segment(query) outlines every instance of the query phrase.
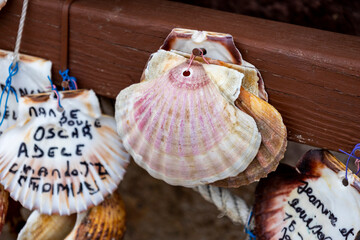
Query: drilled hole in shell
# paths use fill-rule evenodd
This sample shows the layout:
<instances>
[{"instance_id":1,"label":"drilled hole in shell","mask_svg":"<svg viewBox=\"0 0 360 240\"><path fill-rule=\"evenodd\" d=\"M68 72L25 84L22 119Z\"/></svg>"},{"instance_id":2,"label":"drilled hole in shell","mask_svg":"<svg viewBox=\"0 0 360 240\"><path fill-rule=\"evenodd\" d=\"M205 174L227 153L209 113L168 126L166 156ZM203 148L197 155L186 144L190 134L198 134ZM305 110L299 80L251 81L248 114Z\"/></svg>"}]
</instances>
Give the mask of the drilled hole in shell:
<instances>
[{"instance_id":1,"label":"drilled hole in shell","mask_svg":"<svg viewBox=\"0 0 360 240\"><path fill-rule=\"evenodd\" d=\"M348 180L345 178L342 180L342 184L345 186L348 186L349 184Z\"/></svg>"},{"instance_id":2,"label":"drilled hole in shell","mask_svg":"<svg viewBox=\"0 0 360 240\"><path fill-rule=\"evenodd\" d=\"M356 150L354 154L357 158L360 158L360 150Z\"/></svg>"},{"instance_id":3,"label":"drilled hole in shell","mask_svg":"<svg viewBox=\"0 0 360 240\"><path fill-rule=\"evenodd\" d=\"M185 70L184 72L183 70L183 76L188 77L192 74L191 73L189 70Z\"/></svg>"},{"instance_id":4,"label":"drilled hole in shell","mask_svg":"<svg viewBox=\"0 0 360 240\"><path fill-rule=\"evenodd\" d=\"M57 111L59 112L63 112L64 110L64 108L59 106L57 106Z\"/></svg>"}]
</instances>

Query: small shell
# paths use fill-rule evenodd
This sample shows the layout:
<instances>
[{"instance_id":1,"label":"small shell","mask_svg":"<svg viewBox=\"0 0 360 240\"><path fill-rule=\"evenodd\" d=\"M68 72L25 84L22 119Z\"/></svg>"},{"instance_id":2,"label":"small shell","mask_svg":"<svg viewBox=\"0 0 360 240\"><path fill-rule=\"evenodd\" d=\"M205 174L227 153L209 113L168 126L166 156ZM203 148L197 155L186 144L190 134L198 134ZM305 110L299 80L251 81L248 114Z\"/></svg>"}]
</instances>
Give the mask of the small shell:
<instances>
[{"instance_id":1,"label":"small shell","mask_svg":"<svg viewBox=\"0 0 360 240\"><path fill-rule=\"evenodd\" d=\"M61 104L65 110L59 113L56 109L56 100L52 98L52 93L46 93L24 97L20 99L19 110L19 119L14 127L6 131L0 139L0 176L1 182L10 193L11 197L20 202L25 207L29 209L36 209L45 214L53 214L68 215L75 212L80 212L103 201L105 196L113 192L123 177L129 156L123 147L121 142L115 131L115 122L113 118L101 115L99 103L94 92L85 90L60 92Z\"/></svg>"},{"instance_id":2,"label":"small shell","mask_svg":"<svg viewBox=\"0 0 360 240\"><path fill-rule=\"evenodd\" d=\"M285 152L287 144L287 131L280 114L274 107L242 88L239 97L234 104L243 111L253 117L259 129L262 139L259 151L255 158L247 168L246 170L235 177L233 177L216 182L215 185L222 187L228 187L237 188L240 186L249 184L262 178L267 176L268 174L276 169Z\"/></svg>"},{"instance_id":3,"label":"small shell","mask_svg":"<svg viewBox=\"0 0 360 240\"><path fill-rule=\"evenodd\" d=\"M261 180L256 190L256 200L254 208L255 226L257 239L275 240L282 239L354 239L359 232L360 228L360 204L360 179L349 171L348 173L350 185L344 187L342 180L345 174L345 166L334 157L330 152L323 150L312 150L307 152L297 165L298 170L286 165L280 165L276 172L270 174L268 178Z\"/></svg>"},{"instance_id":4,"label":"small shell","mask_svg":"<svg viewBox=\"0 0 360 240\"><path fill-rule=\"evenodd\" d=\"M233 103L238 96L243 75L237 71L216 65L203 65L194 61L189 70L191 75L187 76L182 74L187 70L189 63L185 58L178 56L183 60L179 61L175 60L178 66L170 67L169 71L157 79L146 78L148 81L133 85L119 93L117 98L116 107L116 118L118 126L118 132L122 139L125 147L137 163L148 171L153 177L161 179L172 185L195 186L205 184L236 175L244 170L254 158L258 151L261 139L255 121L249 116L235 107ZM152 59L152 64L163 64L160 56L159 62ZM161 51L166 55L166 51Z\"/></svg>"},{"instance_id":5,"label":"small shell","mask_svg":"<svg viewBox=\"0 0 360 240\"><path fill-rule=\"evenodd\" d=\"M259 71L251 64L243 60L239 51L234 44L233 37L229 34L192 30L188 29L174 28L166 39L160 49L170 51L174 51L181 55L185 54L190 55L194 48L203 48L207 51L205 55L209 63L228 67L239 71L245 74L245 77L242 84L245 89L258 96L266 101L268 100L268 96L266 92L263 80ZM202 61L201 57L196 58Z\"/></svg>"},{"instance_id":6,"label":"small shell","mask_svg":"<svg viewBox=\"0 0 360 240\"><path fill-rule=\"evenodd\" d=\"M261 178L267 176L268 173L275 170L283 156L286 149L287 141L286 137L287 135L286 128L283 122L280 114L275 108L265 101L252 94L243 88L241 88L240 94L234 104L241 110L253 117L257 125L262 137L262 142L258 153L256 157L246 169L237 176L222 180L215 183L215 185L223 187L237 187L257 181ZM158 78L167 72L172 68L181 63L186 61L184 58L175 52L168 52L160 49L157 53L153 54L147 65L144 72L142 81L147 81ZM218 69L208 69L208 73L211 75L217 74ZM225 87L220 87L223 92ZM206 63L204 67L209 67Z\"/></svg>"},{"instance_id":7,"label":"small shell","mask_svg":"<svg viewBox=\"0 0 360 240\"><path fill-rule=\"evenodd\" d=\"M47 240L62 240L70 233L74 226L76 219L76 215L74 214L69 216L49 215L41 214L37 211L33 211L27 221L25 225L20 232L18 236L17 240L32 240L36 239Z\"/></svg>"},{"instance_id":8,"label":"small shell","mask_svg":"<svg viewBox=\"0 0 360 240\"><path fill-rule=\"evenodd\" d=\"M48 90L47 87L50 85L47 77L51 75L51 70L52 62L44 59L21 54L20 55L20 59L18 63L18 71L12 78L11 88L17 93L18 98L25 95L30 94L44 92ZM12 91L9 95L8 103L6 112L8 113L5 117L3 124L0 127L0 135L9 127L15 124L18 117L18 103ZM0 50L0 84L5 85L7 79L9 75L9 67L12 62L13 58L13 53L8 51ZM5 104L1 104L0 109L0 113L5 112L4 111ZM0 114L0 120L3 115ZM6 97L6 93L4 93L4 97ZM0 10L1 8L1 1L0 3Z\"/></svg>"},{"instance_id":9,"label":"small shell","mask_svg":"<svg viewBox=\"0 0 360 240\"><path fill-rule=\"evenodd\" d=\"M126 228L125 224L125 220L126 214L124 204L119 195L115 191L114 194L106 199L103 203L98 206L92 208L85 213L80 213L77 218L75 226L71 233L64 240L95 240L99 239L104 240L112 240L114 239L119 240L123 238Z\"/></svg>"},{"instance_id":10,"label":"small shell","mask_svg":"<svg viewBox=\"0 0 360 240\"><path fill-rule=\"evenodd\" d=\"M8 210L9 202L9 193L6 191L4 189L2 185L0 185L0 233L1 233L4 223L5 225L6 215Z\"/></svg>"},{"instance_id":11,"label":"small shell","mask_svg":"<svg viewBox=\"0 0 360 240\"><path fill-rule=\"evenodd\" d=\"M201 31L186 29L178 28L174 28L165 40L163 45L159 48L168 51L172 50L176 50L181 51L185 53L191 53L194 48L205 48L207 52L206 56L210 58L220 60L224 62L240 64L242 63L242 59L241 55L239 51L236 47L234 43L233 38L230 34L219 33L215 32Z\"/></svg>"}]
</instances>

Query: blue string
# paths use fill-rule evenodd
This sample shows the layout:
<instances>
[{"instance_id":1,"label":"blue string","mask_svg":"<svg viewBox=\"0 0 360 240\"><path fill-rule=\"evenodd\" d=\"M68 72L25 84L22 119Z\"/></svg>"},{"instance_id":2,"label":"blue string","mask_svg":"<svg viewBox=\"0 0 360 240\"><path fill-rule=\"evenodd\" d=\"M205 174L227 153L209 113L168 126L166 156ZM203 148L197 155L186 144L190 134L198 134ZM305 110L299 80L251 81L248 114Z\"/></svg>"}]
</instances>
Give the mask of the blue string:
<instances>
[{"instance_id":1,"label":"blue string","mask_svg":"<svg viewBox=\"0 0 360 240\"><path fill-rule=\"evenodd\" d=\"M249 236L249 240L256 240L256 237L249 228L250 227L250 223L253 215L253 213L251 210L247 225L245 226L245 230L246 234L250 235Z\"/></svg>"},{"instance_id":2,"label":"blue string","mask_svg":"<svg viewBox=\"0 0 360 240\"><path fill-rule=\"evenodd\" d=\"M52 91L54 91L56 93L57 97L58 106L61 108L63 108L60 101L60 95L56 87L53 83L49 76L48 77L48 78L50 82Z\"/></svg>"},{"instance_id":3,"label":"blue string","mask_svg":"<svg viewBox=\"0 0 360 240\"><path fill-rule=\"evenodd\" d=\"M348 180L347 176L348 170L349 160L350 162L351 157L355 158L356 160L357 156L356 158L355 153L358 149L360 152L360 143L358 143L358 145L357 143L350 154L340 149L338 150L341 152L349 156L348 157L346 164L345 179ZM356 176L360 172L360 168L355 174Z\"/></svg>"},{"instance_id":4,"label":"blue string","mask_svg":"<svg viewBox=\"0 0 360 240\"><path fill-rule=\"evenodd\" d=\"M60 69L59 73L63 79L63 81L68 81L69 83L69 89L72 90L76 90L77 88L76 81L77 81L75 77L69 76L69 69L66 69L66 70L62 72ZM64 86L63 89L64 90L65 90Z\"/></svg>"},{"instance_id":5,"label":"blue string","mask_svg":"<svg viewBox=\"0 0 360 240\"><path fill-rule=\"evenodd\" d=\"M5 91L7 91L7 95L6 98L4 111L2 115L2 120L1 118L0 126L1 126L5 118L8 103L8 99L11 91L13 92L16 98L17 103L18 101L18 99L16 91L11 87L12 77L16 75L18 71L18 64L17 61L13 69L13 63L10 64L8 71L9 71L9 75L5 83L5 87L2 91L0 99L0 106L1 108L2 99Z\"/></svg>"}]
</instances>

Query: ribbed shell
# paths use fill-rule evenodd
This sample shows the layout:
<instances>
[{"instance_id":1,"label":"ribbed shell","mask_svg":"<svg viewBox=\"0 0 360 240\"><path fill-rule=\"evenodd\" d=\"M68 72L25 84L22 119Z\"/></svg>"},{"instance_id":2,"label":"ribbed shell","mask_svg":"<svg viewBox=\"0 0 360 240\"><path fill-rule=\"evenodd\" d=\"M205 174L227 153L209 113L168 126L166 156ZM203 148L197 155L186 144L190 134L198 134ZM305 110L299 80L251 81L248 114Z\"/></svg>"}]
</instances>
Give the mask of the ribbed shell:
<instances>
[{"instance_id":1,"label":"ribbed shell","mask_svg":"<svg viewBox=\"0 0 360 240\"><path fill-rule=\"evenodd\" d=\"M125 222L126 215L125 208L124 204L119 195L115 191L114 194L106 199L103 203L98 206L92 208L85 213L78 214L77 220L74 228L70 234L64 240L95 240L99 239L104 240L119 240L123 238L126 229Z\"/></svg>"},{"instance_id":2,"label":"ribbed shell","mask_svg":"<svg viewBox=\"0 0 360 240\"><path fill-rule=\"evenodd\" d=\"M267 101L268 96L265 90L264 82L259 71L251 64L242 59L242 57L239 51L235 46L232 35L224 33L213 32L179 28L174 28L167 37L160 49L168 51L174 51L180 54L191 54L194 48L202 48L206 50L205 56L210 63L228 67L235 69L241 72L245 72L245 77L242 84L243 87L252 93ZM201 61L201 57L196 58Z\"/></svg>"},{"instance_id":3,"label":"ribbed shell","mask_svg":"<svg viewBox=\"0 0 360 240\"><path fill-rule=\"evenodd\" d=\"M267 176L268 174L276 169L280 161L284 156L287 144L287 134L286 127L283 122L280 114L273 106L242 88L238 99L236 100L235 105L240 109L254 118L261 134L262 140L259 150L255 158L247 168L245 171L236 176L216 182L215 185L222 187L238 188L240 186L249 184L262 178Z\"/></svg>"},{"instance_id":4,"label":"ribbed shell","mask_svg":"<svg viewBox=\"0 0 360 240\"><path fill-rule=\"evenodd\" d=\"M353 233L348 235L347 240L354 240L360 229L360 203L360 179L349 171L349 185L345 187L342 183L345 173L345 166L334 157L330 152L323 150L311 150L304 155L297 165L298 170L286 165L280 165L274 173L269 174L268 178L262 179L257 187L254 209L256 239L265 240L292 239L346 239L341 233L341 230L345 228L347 233L351 228Z\"/></svg>"},{"instance_id":5,"label":"ribbed shell","mask_svg":"<svg viewBox=\"0 0 360 240\"><path fill-rule=\"evenodd\" d=\"M17 239L18 240L63 240L72 230L75 224L76 218L75 214L69 216L49 215L41 214L37 211L33 211L27 221L25 225L20 232Z\"/></svg>"},{"instance_id":6,"label":"ribbed shell","mask_svg":"<svg viewBox=\"0 0 360 240\"><path fill-rule=\"evenodd\" d=\"M223 187L230 187L235 188L257 181L261 178L266 177L269 172L274 171L283 157L286 149L287 141L287 135L286 128L282 120L280 113L271 105L245 89L242 82L241 90L236 101L233 94L228 94L231 99L239 109L251 116L255 121L261 135L261 146L255 158L246 169L237 176L218 181L213 184ZM142 81L148 81L158 78L177 65L186 61L183 56L189 57L189 55L175 51L171 52L160 50L154 53L149 61L142 77ZM218 79L216 75L219 73L219 69L208 65L204 64L208 74L214 76L213 78ZM228 77L223 83L218 84L223 91L233 85L234 80ZM210 62L214 62L217 64L239 71L234 64L223 63L219 64L219 61L207 60ZM244 70L245 77L251 78L252 73ZM205 62L198 56L196 59Z\"/></svg>"},{"instance_id":7,"label":"ribbed shell","mask_svg":"<svg viewBox=\"0 0 360 240\"><path fill-rule=\"evenodd\" d=\"M19 111L20 115L16 125L4 133L0 140L0 176L1 182L8 191L13 199L17 200L25 207L29 209L37 209L40 213L65 215L86 210L90 206L96 205L103 201L105 196L113 192L123 177L129 160L129 156L124 148L115 130L116 126L113 118L101 115L99 104L94 92L85 90L60 92L61 103L65 110L61 113L56 110L57 102L50 93L29 96L20 99Z\"/></svg>"},{"instance_id":8,"label":"ribbed shell","mask_svg":"<svg viewBox=\"0 0 360 240\"><path fill-rule=\"evenodd\" d=\"M232 102L237 98L240 90L242 74L236 71L215 65L208 66L193 62L190 68L190 76L184 76L183 72L188 68L188 62L184 57L184 62L172 68L159 78L133 85L119 93L117 98L116 107L116 118L118 130L125 147L137 163L144 168L153 176L173 185L194 186L213 182L230 176L234 176L243 171L254 158L258 150L261 139L254 120L249 116L235 107Z\"/></svg>"}]
</instances>

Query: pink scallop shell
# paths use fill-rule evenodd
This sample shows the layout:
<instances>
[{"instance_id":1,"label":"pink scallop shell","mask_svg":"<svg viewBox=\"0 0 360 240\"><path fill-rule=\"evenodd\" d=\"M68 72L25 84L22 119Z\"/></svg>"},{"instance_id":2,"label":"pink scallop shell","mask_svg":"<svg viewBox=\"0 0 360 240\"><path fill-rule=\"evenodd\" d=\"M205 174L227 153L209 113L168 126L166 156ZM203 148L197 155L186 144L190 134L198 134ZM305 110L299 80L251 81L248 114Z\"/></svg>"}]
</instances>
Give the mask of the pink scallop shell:
<instances>
[{"instance_id":1,"label":"pink scallop shell","mask_svg":"<svg viewBox=\"0 0 360 240\"><path fill-rule=\"evenodd\" d=\"M116 119L118 126L118 132L127 150L138 164L144 168L153 176L173 185L194 186L210 183L227 177L236 175L247 167L257 154L261 140L255 121L249 116L235 107L233 102L239 94L242 75L236 71L215 65L223 75L218 73L216 81L209 76L205 70L203 65L197 62L193 62L189 70L191 76L184 76L183 72L188 68L190 62L186 61L172 68L164 75L157 79L147 81L133 85L119 93L117 98L116 107ZM232 80L237 84L224 89L225 85L219 85L215 82L225 82L230 74L238 77Z\"/></svg>"}]
</instances>

